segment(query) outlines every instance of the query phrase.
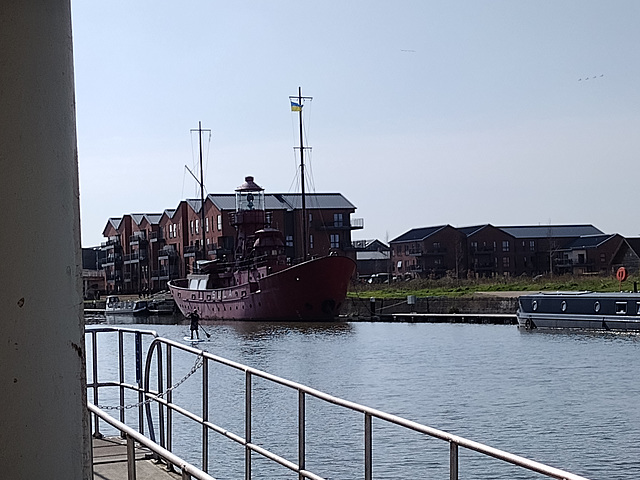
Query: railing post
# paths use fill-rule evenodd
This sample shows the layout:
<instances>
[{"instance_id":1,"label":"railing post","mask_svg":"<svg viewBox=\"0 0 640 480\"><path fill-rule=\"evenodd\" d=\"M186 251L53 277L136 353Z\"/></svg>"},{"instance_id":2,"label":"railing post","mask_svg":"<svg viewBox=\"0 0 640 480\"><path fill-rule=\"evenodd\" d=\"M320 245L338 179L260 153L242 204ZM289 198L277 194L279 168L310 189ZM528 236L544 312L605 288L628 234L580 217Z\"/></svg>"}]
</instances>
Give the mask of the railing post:
<instances>
[{"instance_id":1,"label":"railing post","mask_svg":"<svg viewBox=\"0 0 640 480\"><path fill-rule=\"evenodd\" d=\"M172 374L172 349L170 345L166 345L166 360L167 358L166 367L166 382L167 388L173 385ZM172 409L167 406L166 419L167 450L172 451ZM169 390L166 395L166 399L169 404L172 403L172 390Z\"/></svg>"},{"instance_id":2,"label":"railing post","mask_svg":"<svg viewBox=\"0 0 640 480\"><path fill-rule=\"evenodd\" d=\"M204 356L202 356L203 364L202 366L203 370L202 397L203 397L202 404L203 412L202 416L203 420L202 431L202 469L204 472L208 472L208 427L204 424L209 421L208 414L208 409L209 405L208 394L209 389L208 384L208 359Z\"/></svg>"},{"instance_id":3,"label":"railing post","mask_svg":"<svg viewBox=\"0 0 640 480\"><path fill-rule=\"evenodd\" d=\"M135 367L136 375L136 383L138 390L138 414L139 432L144 435L144 415L143 404L144 396L142 390L143 385L142 372L142 363L143 359L142 344L142 336L141 332L135 332L135 359L136 363Z\"/></svg>"},{"instance_id":4,"label":"railing post","mask_svg":"<svg viewBox=\"0 0 640 480\"><path fill-rule=\"evenodd\" d=\"M168 381L165 388L165 382L164 384L163 373L162 348L161 344L158 344L157 376L158 390L159 393L165 392L169 386ZM165 447L166 445L165 439L164 418L164 408L161 403L158 403L158 422L160 446ZM168 344L166 348L169 348ZM151 425L150 428L151 431Z\"/></svg>"},{"instance_id":5,"label":"railing post","mask_svg":"<svg viewBox=\"0 0 640 480\"><path fill-rule=\"evenodd\" d=\"M124 349L123 345L124 341L124 332L120 330L118 332L118 340L119 362L119 385L120 401L119 405L124 408L125 402L124 372ZM120 412L120 420L122 423L126 423L125 418L125 409L121 407Z\"/></svg>"},{"instance_id":6,"label":"railing post","mask_svg":"<svg viewBox=\"0 0 640 480\"><path fill-rule=\"evenodd\" d=\"M252 442L252 430L251 413L252 407L251 403L252 391L252 377L250 372L246 370L245 375L245 440L246 444L245 449L245 480L251 480L252 475L251 468L251 450L248 445Z\"/></svg>"},{"instance_id":7,"label":"railing post","mask_svg":"<svg viewBox=\"0 0 640 480\"><path fill-rule=\"evenodd\" d=\"M92 355L93 363L92 367L93 387L93 393L94 405L99 405L98 381L97 348L97 332L93 331L91 332L92 346ZM96 438L101 438L102 436L99 430L99 418L96 414L94 417L94 431L93 436Z\"/></svg>"},{"instance_id":8,"label":"railing post","mask_svg":"<svg viewBox=\"0 0 640 480\"><path fill-rule=\"evenodd\" d=\"M372 419L371 414L365 413L365 426L364 430L365 436L365 442L364 446L365 450L365 480L372 480Z\"/></svg>"},{"instance_id":9,"label":"railing post","mask_svg":"<svg viewBox=\"0 0 640 480\"><path fill-rule=\"evenodd\" d=\"M128 480L136 480L136 475L135 452L135 443L134 439L125 433L122 433L126 439L127 445L127 458Z\"/></svg>"},{"instance_id":10,"label":"railing post","mask_svg":"<svg viewBox=\"0 0 640 480\"><path fill-rule=\"evenodd\" d=\"M306 443L305 432L306 406L305 404L306 400L304 391L299 390L298 395L299 406L298 411L298 466L300 471L306 469ZM303 475L299 472L299 480L303 480L304 479Z\"/></svg>"},{"instance_id":11,"label":"railing post","mask_svg":"<svg viewBox=\"0 0 640 480\"><path fill-rule=\"evenodd\" d=\"M458 444L450 440L450 480L458 480Z\"/></svg>"}]
</instances>

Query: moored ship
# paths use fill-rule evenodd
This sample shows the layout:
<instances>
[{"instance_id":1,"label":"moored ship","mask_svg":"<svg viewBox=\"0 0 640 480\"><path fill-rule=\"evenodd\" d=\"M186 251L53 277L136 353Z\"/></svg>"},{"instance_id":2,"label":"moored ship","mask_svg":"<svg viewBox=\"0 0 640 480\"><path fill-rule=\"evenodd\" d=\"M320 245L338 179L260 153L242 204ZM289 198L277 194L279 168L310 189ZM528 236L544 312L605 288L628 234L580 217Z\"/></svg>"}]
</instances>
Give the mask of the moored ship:
<instances>
[{"instance_id":1,"label":"moored ship","mask_svg":"<svg viewBox=\"0 0 640 480\"><path fill-rule=\"evenodd\" d=\"M168 285L177 306L186 317L196 310L202 319L327 321L336 318L345 299L350 281L355 272L355 261L345 256L330 255L309 259L308 250L308 221L305 196L304 153L302 118L303 100L311 98L302 96L299 88L298 97L290 97L292 111L298 112L300 123L300 140L301 220L303 254L301 262L293 264L285 255L285 242L282 232L271 227L265 207L264 189L255 183L253 177L247 176L243 184L236 189L235 211L231 221L236 231L233 254L209 261L203 260L197 262L197 269L185 279L170 281ZM203 181L200 177L201 205L204 205ZM202 148L200 148L200 171L202 175ZM205 210L201 207L202 216Z\"/></svg>"},{"instance_id":2,"label":"moored ship","mask_svg":"<svg viewBox=\"0 0 640 480\"><path fill-rule=\"evenodd\" d=\"M307 260L295 265L288 265L285 253L285 244L282 233L278 230L267 226L264 205L264 190L253 181L253 177L246 177L245 183L236 189L236 211L232 220L236 230L236 253L230 261L199 261L199 271L179 280L169 282L170 291L178 307L185 316L196 310L202 319L265 320L290 320L319 321L335 319L346 296L351 278L355 271L355 262L348 257L332 255Z\"/></svg>"},{"instance_id":3,"label":"moored ship","mask_svg":"<svg viewBox=\"0 0 640 480\"><path fill-rule=\"evenodd\" d=\"M517 316L519 326L529 329L540 328L563 328L630 331L640 330L640 293L628 292L598 293L589 291L563 292L541 293L519 296Z\"/></svg>"}]
</instances>

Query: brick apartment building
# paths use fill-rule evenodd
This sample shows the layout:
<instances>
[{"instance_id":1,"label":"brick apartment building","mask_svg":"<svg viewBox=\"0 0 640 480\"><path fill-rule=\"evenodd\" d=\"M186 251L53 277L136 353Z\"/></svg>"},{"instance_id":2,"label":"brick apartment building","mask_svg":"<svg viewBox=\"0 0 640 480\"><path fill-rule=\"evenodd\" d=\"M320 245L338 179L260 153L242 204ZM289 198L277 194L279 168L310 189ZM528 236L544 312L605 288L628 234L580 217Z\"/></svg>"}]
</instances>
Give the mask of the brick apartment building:
<instances>
[{"instance_id":1,"label":"brick apartment building","mask_svg":"<svg viewBox=\"0 0 640 480\"><path fill-rule=\"evenodd\" d=\"M392 269L392 274L398 278L437 277L449 275L459 278L468 276L473 278L503 276L536 275L551 272L559 274L566 273L580 274L607 273L626 263L632 266L635 262L640 266L638 255L629 242L617 234L608 235L591 225L503 226L484 225L457 228L447 225L412 229L390 242Z\"/></svg>"},{"instance_id":2,"label":"brick apartment building","mask_svg":"<svg viewBox=\"0 0 640 480\"><path fill-rule=\"evenodd\" d=\"M204 209L200 199L189 199L181 201L177 208L165 210L162 214L128 214L118 218L110 218L102 232L107 241L102 244L105 258L103 265L107 292L137 293L142 292L154 292L166 289L169 280L183 277L194 270L196 261L204 259L224 259L232 254L236 248L236 230L233 224L236 207L236 194L209 194L204 201ZM339 193L306 194L306 207L308 218L308 234L307 245L309 257L323 256L333 252L355 258L355 252L352 246L351 231L364 228L363 219L351 219L356 207ZM264 194L267 225L281 231L285 239L287 260L292 264L303 257L301 194Z\"/></svg>"}]
</instances>

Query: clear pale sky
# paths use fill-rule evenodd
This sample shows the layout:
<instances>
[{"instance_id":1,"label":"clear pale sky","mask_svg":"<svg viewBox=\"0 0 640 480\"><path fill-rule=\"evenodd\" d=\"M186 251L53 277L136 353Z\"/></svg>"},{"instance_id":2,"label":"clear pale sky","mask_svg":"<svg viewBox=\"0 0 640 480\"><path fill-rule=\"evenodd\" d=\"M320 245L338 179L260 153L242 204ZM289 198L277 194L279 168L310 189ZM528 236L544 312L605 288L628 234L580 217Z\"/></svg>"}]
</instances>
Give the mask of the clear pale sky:
<instances>
[{"instance_id":1,"label":"clear pale sky","mask_svg":"<svg viewBox=\"0 0 640 480\"><path fill-rule=\"evenodd\" d=\"M314 100L304 108L313 192L340 192L357 207L354 218L364 218L365 229L353 232L353 239L376 238L386 242L415 227L445 224L464 226L487 223L497 225L591 223L607 233L640 236L640 217L636 209L640 148L640 2L635 0L355 1L169 1L72 0L83 247L99 245L108 218L130 213L159 213L186 198L198 198L196 183L184 167L197 161L197 137L190 132L199 122L213 133L205 136L205 186L209 193L231 193L250 174L269 193L297 191L297 121L287 99L301 89Z\"/></svg>"}]
</instances>

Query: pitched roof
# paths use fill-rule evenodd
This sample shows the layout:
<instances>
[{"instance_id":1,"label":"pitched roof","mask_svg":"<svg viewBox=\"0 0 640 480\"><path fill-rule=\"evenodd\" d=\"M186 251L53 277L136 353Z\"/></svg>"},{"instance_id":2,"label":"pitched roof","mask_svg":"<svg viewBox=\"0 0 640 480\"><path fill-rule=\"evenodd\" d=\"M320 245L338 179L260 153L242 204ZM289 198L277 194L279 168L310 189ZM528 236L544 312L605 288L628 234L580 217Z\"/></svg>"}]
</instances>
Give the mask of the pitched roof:
<instances>
[{"instance_id":1,"label":"pitched roof","mask_svg":"<svg viewBox=\"0 0 640 480\"><path fill-rule=\"evenodd\" d=\"M609 234L607 235L597 235L583 236L576 239L570 242L562 248L564 249L568 249L595 248L601 245L607 241L615 237L617 234Z\"/></svg>"},{"instance_id":2,"label":"pitched roof","mask_svg":"<svg viewBox=\"0 0 640 480\"><path fill-rule=\"evenodd\" d=\"M426 227L420 228L416 228L409 231L391 241L392 242L420 241L447 227L449 225L442 225L438 226Z\"/></svg>"},{"instance_id":3,"label":"pitched roof","mask_svg":"<svg viewBox=\"0 0 640 480\"><path fill-rule=\"evenodd\" d=\"M502 226L496 227L517 238L557 238L576 237L594 235L604 235L604 233L592 225L541 225L537 226Z\"/></svg>"},{"instance_id":4,"label":"pitched roof","mask_svg":"<svg viewBox=\"0 0 640 480\"><path fill-rule=\"evenodd\" d=\"M201 204L202 203L200 199L186 199L185 202L191 207L194 212L200 212Z\"/></svg>"},{"instance_id":5,"label":"pitched roof","mask_svg":"<svg viewBox=\"0 0 640 480\"><path fill-rule=\"evenodd\" d=\"M377 239L363 239L359 240L352 240L352 244L353 248L360 250L373 251L379 251L376 249L388 250L389 247L383 242Z\"/></svg>"},{"instance_id":6,"label":"pitched roof","mask_svg":"<svg viewBox=\"0 0 640 480\"><path fill-rule=\"evenodd\" d=\"M356 254L356 259L364 261L365 260L376 260L380 261L389 260L390 256L390 252L388 251L383 252L377 251L357 251Z\"/></svg>"},{"instance_id":7,"label":"pitched roof","mask_svg":"<svg viewBox=\"0 0 640 480\"><path fill-rule=\"evenodd\" d=\"M112 223L111 224L114 228L114 229L118 230L122 221L122 218L120 217L117 218L113 217L108 219L108 223Z\"/></svg>"},{"instance_id":8,"label":"pitched roof","mask_svg":"<svg viewBox=\"0 0 640 480\"><path fill-rule=\"evenodd\" d=\"M635 237L633 238L625 238L626 241L632 250L639 256L640 256L640 238Z\"/></svg>"},{"instance_id":9,"label":"pitched roof","mask_svg":"<svg viewBox=\"0 0 640 480\"><path fill-rule=\"evenodd\" d=\"M153 225L158 224L162 215L163 214L159 214L153 213L155 214L131 214L131 217L138 226L145 218L149 224Z\"/></svg>"},{"instance_id":10,"label":"pitched roof","mask_svg":"<svg viewBox=\"0 0 640 480\"><path fill-rule=\"evenodd\" d=\"M306 209L353 209L357 208L341 194L337 193L315 193L310 194L306 194ZM302 196L300 193L288 194L265 194L265 210L293 210L302 208ZM235 210L235 194L210 194L206 197L220 210Z\"/></svg>"},{"instance_id":11,"label":"pitched roof","mask_svg":"<svg viewBox=\"0 0 640 480\"><path fill-rule=\"evenodd\" d=\"M471 226L456 228L463 233L467 236L469 236L478 232L483 229L488 227L492 225L488 224L484 224L482 225Z\"/></svg>"}]
</instances>

